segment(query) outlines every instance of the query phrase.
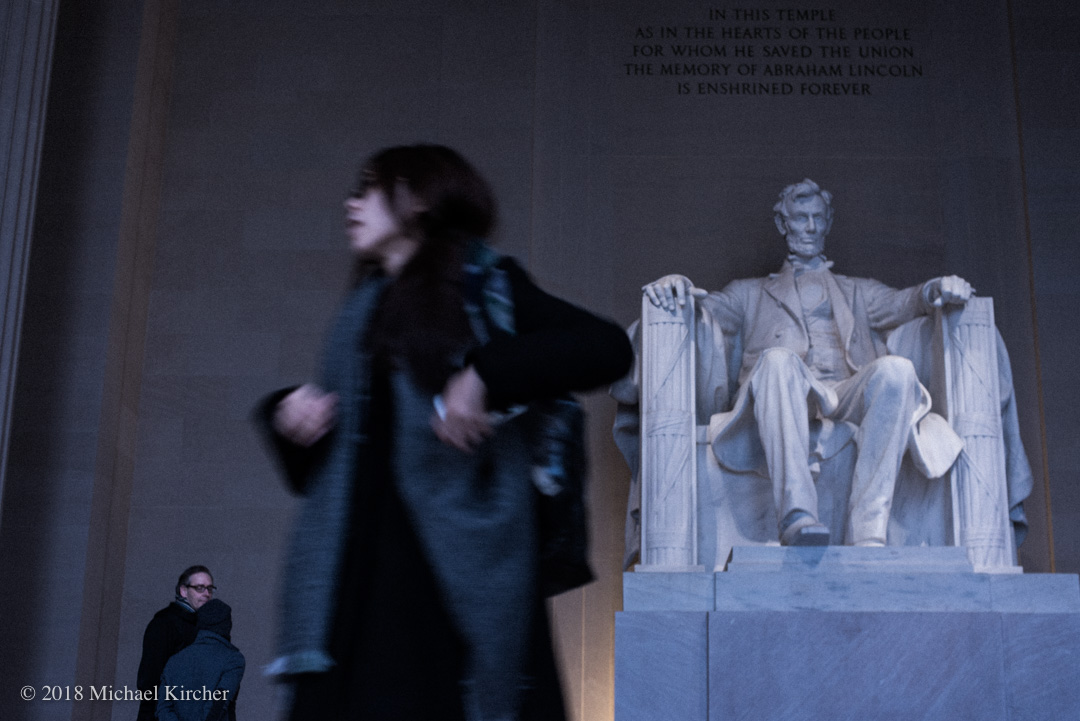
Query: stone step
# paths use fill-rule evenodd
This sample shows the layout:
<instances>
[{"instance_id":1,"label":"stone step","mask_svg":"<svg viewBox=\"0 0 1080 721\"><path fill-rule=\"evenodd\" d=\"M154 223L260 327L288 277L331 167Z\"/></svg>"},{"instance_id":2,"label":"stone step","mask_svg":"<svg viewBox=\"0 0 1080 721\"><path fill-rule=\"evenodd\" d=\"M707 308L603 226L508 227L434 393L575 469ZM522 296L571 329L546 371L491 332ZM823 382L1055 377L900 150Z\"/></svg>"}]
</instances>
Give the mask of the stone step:
<instances>
[{"instance_id":1,"label":"stone step","mask_svg":"<svg viewBox=\"0 0 1080 721\"><path fill-rule=\"evenodd\" d=\"M974 568L969 559L965 548L956 546L948 547L856 547L850 546L786 547L778 546L738 546L733 548L725 567L726 572L828 572L867 571L877 573L974 573Z\"/></svg>"}]
</instances>

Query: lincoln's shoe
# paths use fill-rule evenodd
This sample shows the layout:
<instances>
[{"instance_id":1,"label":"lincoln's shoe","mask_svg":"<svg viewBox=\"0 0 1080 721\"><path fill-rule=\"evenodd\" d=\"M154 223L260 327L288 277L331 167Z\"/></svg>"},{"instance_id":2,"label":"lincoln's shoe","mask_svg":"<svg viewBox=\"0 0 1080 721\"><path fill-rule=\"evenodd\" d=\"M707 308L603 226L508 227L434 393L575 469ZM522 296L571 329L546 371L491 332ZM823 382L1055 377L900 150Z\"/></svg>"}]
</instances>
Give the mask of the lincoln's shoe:
<instances>
[{"instance_id":1,"label":"lincoln's shoe","mask_svg":"<svg viewBox=\"0 0 1080 721\"><path fill-rule=\"evenodd\" d=\"M781 544L785 546L829 546L829 529L808 513L804 513L789 523L781 534Z\"/></svg>"}]
</instances>

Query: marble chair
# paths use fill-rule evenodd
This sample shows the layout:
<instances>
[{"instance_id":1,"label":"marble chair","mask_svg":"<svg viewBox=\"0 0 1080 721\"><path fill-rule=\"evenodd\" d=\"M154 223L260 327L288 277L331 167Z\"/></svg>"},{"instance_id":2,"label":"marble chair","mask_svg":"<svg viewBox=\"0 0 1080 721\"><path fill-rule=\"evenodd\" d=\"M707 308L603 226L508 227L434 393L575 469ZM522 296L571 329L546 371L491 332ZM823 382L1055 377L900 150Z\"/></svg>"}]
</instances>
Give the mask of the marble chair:
<instances>
[{"instance_id":1,"label":"marble chair","mask_svg":"<svg viewBox=\"0 0 1080 721\"><path fill-rule=\"evenodd\" d=\"M639 557L637 571L723 570L733 546L778 544L777 522L770 482L757 474L732 472L719 466L708 440L709 419L731 400L711 386L705 377L715 372L713 355L731 350L700 348L693 299L675 313L656 307L644 298L641 319L630 331L638 354L633 374L611 389L620 406L616 421L616 440L634 472L627 522L627 568ZM1019 437L1008 357L994 323L992 299L972 298L965 307L953 306L896 328L887 340L890 353L909 357L934 400L934 409L962 441L962 449L943 478L926 478L906 455L898 478L889 523L888 546L965 546L976 571L1017 572L1017 538L1026 527L1021 503L1031 485L1031 474ZM831 544L843 545L849 491L855 455L854 441L836 443L821 456L808 459L818 488L820 521L830 528Z\"/></svg>"}]
</instances>

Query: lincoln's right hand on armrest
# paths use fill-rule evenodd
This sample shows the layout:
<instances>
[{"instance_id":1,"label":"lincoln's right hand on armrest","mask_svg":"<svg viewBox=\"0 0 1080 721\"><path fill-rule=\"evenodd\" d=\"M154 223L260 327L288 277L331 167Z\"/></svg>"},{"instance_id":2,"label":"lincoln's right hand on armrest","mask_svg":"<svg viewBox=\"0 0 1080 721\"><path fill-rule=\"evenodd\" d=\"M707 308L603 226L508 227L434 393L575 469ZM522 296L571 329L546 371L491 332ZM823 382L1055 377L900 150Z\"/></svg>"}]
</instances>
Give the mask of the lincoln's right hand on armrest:
<instances>
[{"instance_id":1,"label":"lincoln's right hand on armrest","mask_svg":"<svg viewBox=\"0 0 1080 721\"><path fill-rule=\"evenodd\" d=\"M691 295L701 298L709 293L703 289L694 287L690 279L685 276L672 273L642 287L643 292L654 305L669 311L674 311L679 307L685 306L687 297Z\"/></svg>"}]
</instances>

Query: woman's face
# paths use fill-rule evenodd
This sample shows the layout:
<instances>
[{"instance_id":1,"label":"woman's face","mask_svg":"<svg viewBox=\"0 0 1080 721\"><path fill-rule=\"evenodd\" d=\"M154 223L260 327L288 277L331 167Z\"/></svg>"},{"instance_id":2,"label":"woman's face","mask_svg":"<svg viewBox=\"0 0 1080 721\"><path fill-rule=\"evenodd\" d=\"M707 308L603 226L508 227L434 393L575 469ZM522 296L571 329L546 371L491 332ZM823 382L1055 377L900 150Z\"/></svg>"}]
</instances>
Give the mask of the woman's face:
<instances>
[{"instance_id":1,"label":"woman's face","mask_svg":"<svg viewBox=\"0 0 1080 721\"><path fill-rule=\"evenodd\" d=\"M368 185L361 194L351 196L345 200L346 222L346 231L351 250L362 258L382 261L390 248L403 236L400 222L392 211L387 197L382 189L374 185Z\"/></svg>"}]
</instances>

